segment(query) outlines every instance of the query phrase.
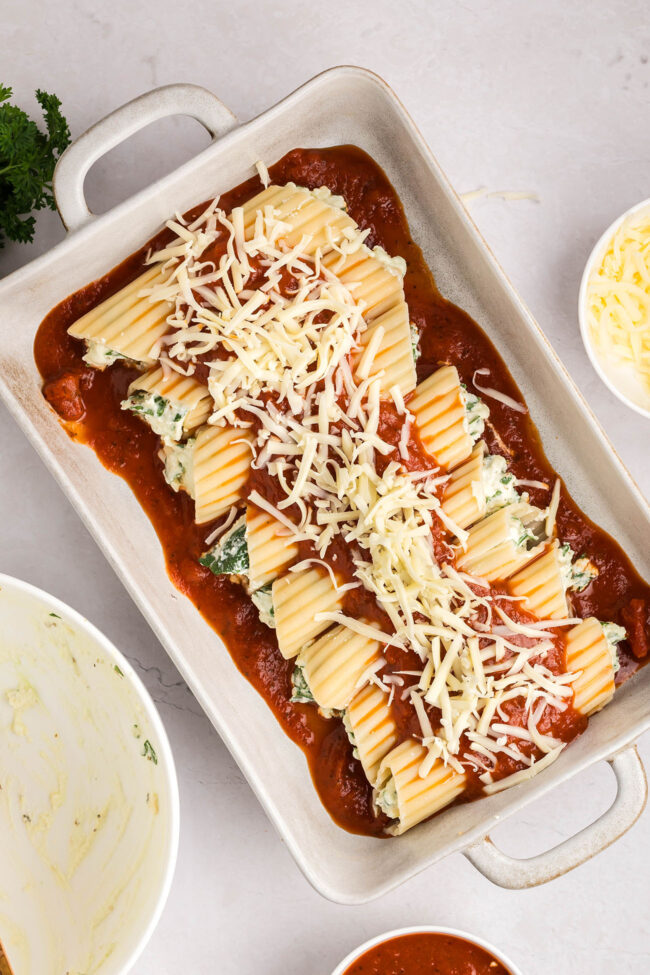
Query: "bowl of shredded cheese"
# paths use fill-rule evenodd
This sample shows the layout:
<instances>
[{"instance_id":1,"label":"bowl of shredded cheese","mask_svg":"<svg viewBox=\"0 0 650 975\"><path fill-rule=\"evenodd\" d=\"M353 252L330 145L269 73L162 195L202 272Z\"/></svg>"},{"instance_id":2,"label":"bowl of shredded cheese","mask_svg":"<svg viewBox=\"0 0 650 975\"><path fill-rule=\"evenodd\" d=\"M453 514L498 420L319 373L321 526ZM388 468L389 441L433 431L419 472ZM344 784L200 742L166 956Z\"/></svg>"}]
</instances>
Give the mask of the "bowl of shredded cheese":
<instances>
[{"instance_id":1,"label":"bowl of shredded cheese","mask_svg":"<svg viewBox=\"0 0 650 975\"><path fill-rule=\"evenodd\" d=\"M579 293L579 316L582 338L593 366L607 386L627 405L639 413L650 418L650 200L646 200L627 211L606 230L594 248L585 267Z\"/></svg>"}]
</instances>

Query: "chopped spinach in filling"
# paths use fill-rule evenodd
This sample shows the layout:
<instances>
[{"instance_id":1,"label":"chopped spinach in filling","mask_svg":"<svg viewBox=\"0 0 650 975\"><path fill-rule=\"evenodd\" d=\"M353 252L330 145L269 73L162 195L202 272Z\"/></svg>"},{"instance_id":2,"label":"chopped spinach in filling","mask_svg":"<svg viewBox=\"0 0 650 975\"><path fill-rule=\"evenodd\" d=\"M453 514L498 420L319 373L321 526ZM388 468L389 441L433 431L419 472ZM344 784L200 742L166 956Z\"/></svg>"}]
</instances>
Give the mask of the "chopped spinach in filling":
<instances>
[{"instance_id":1,"label":"chopped spinach in filling","mask_svg":"<svg viewBox=\"0 0 650 975\"><path fill-rule=\"evenodd\" d=\"M133 360L115 350L109 348L102 342L94 340L86 340L86 352L82 358L84 362L93 367L102 370L108 366L112 365L116 360L124 360L130 362L135 362Z\"/></svg>"},{"instance_id":2,"label":"chopped spinach in filling","mask_svg":"<svg viewBox=\"0 0 650 975\"><path fill-rule=\"evenodd\" d=\"M618 657L617 644L626 639L627 635L625 628L612 622L602 622L603 631L606 639L611 656L613 669L616 674L620 668L620 663Z\"/></svg>"},{"instance_id":3,"label":"chopped spinach in filling","mask_svg":"<svg viewBox=\"0 0 650 975\"><path fill-rule=\"evenodd\" d=\"M374 798L374 803L376 807L387 815L390 819L399 819L399 810L397 792L395 781L392 774L382 788L376 790Z\"/></svg>"},{"instance_id":4,"label":"chopped spinach in filling","mask_svg":"<svg viewBox=\"0 0 650 975\"><path fill-rule=\"evenodd\" d=\"M410 326L410 330L412 353L414 362L417 362L421 355L421 350L419 346L420 336L419 330L415 324L411 321Z\"/></svg>"},{"instance_id":5,"label":"chopped spinach in filling","mask_svg":"<svg viewBox=\"0 0 650 975\"><path fill-rule=\"evenodd\" d=\"M335 718L342 719L345 712L340 709L319 707L318 710L319 714L324 718L328 719Z\"/></svg>"},{"instance_id":6,"label":"chopped spinach in filling","mask_svg":"<svg viewBox=\"0 0 650 975\"><path fill-rule=\"evenodd\" d=\"M360 756L356 744L356 740L349 716L348 711L342 711L341 716L343 725L350 743L353 747L353 757L359 760Z\"/></svg>"},{"instance_id":7,"label":"chopped spinach in filling","mask_svg":"<svg viewBox=\"0 0 650 975\"><path fill-rule=\"evenodd\" d=\"M195 497L193 473L193 451L195 440L193 438L184 443L177 443L164 438L163 445L160 455L164 465L163 474L166 481L175 492L182 488L193 498Z\"/></svg>"},{"instance_id":8,"label":"chopped spinach in filling","mask_svg":"<svg viewBox=\"0 0 650 975\"><path fill-rule=\"evenodd\" d=\"M461 384L461 395L465 410L465 414L464 421L466 430L469 434L473 443L477 443L483 435L485 425L485 421L489 416L489 409L485 403L477 396L469 391L465 384Z\"/></svg>"},{"instance_id":9,"label":"chopped spinach in filling","mask_svg":"<svg viewBox=\"0 0 650 975\"><path fill-rule=\"evenodd\" d=\"M542 525L535 524L527 525L518 517L512 517L510 520L510 538L514 543L517 548L522 548L528 551L543 540L545 536Z\"/></svg>"},{"instance_id":10,"label":"chopped spinach in filling","mask_svg":"<svg viewBox=\"0 0 650 975\"><path fill-rule=\"evenodd\" d=\"M563 582L565 590L571 589L577 592L581 592L598 576L598 570L586 556L582 556L574 561L574 553L569 543L561 544L558 554Z\"/></svg>"},{"instance_id":11,"label":"chopped spinach in filling","mask_svg":"<svg viewBox=\"0 0 650 975\"><path fill-rule=\"evenodd\" d=\"M272 594L272 584L270 583L265 586L251 593L251 600L258 610L260 621L272 629L276 627Z\"/></svg>"},{"instance_id":12,"label":"chopped spinach in filling","mask_svg":"<svg viewBox=\"0 0 650 975\"><path fill-rule=\"evenodd\" d=\"M247 575L249 568L249 559L246 535L246 520L244 514L234 523L232 527L221 536L212 548L199 559L199 563L210 569L213 574L218 575L228 574L235 575Z\"/></svg>"},{"instance_id":13,"label":"chopped spinach in filling","mask_svg":"<svg viewBox=\"0 0 650 975\"><path fill-rule=\"evenodd\" d=\"M250 564L246 532L246 516L242 515L217 541L198 561L216 575L229 575L238 578L246 587L253 603L258 610L260 621L272 629L276 627L272 593L272 584L270 583L250 593L248 582L249 578Z\"/></svg>"},{"instance_id":14,"label":"chopped spinach in filling","mask_svg":"<svg viewBox=\"0 0 650 975\"><path fill-rule=\"evenodd\" d=\"M314 699L306 679L303 668L300 664L296 664L293 671L291 679L293 691L290 699L292 703L314 703Z\"/></svg>"},{"instance_id":15,"label":"chopped spinach in filling","mask_svg":"<svg viewBox=\"0 0 650 975\"><path fill-rule=\"evenodd\" d=\"M515 488L515 476L507 471L506 459L500 455L488 455L483 458L481 474L482 485L486 506L486 516L508 504L514 503L520 500L519 495Z\"/></svg>"},{"instance_id":16,"label":"chopped spinach in filling","mask_svg":"<svg viewBox=\"0 0 650 975\"><path fill-rule=\"evenodd\" d=\"M187 408L178 405L156 393L149 392L142 390L136 390L120 404L122 409L131 411L143 417L155 433L162 437L177 441L183 437L184 429L184 422L188 412Z\"/></svg>"}]
</instances>

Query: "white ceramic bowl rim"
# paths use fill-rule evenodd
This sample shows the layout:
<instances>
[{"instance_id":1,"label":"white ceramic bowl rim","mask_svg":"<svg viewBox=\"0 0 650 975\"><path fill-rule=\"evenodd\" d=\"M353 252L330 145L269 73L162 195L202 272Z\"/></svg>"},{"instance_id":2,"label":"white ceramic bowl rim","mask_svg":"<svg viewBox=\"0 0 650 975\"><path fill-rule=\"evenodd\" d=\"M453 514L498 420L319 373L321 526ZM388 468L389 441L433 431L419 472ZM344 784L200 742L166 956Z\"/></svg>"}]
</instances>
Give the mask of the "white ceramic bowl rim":
<instances>
[{"instance_id":1,"label":"white ceramic bowl rim","mask_svg":"<svg viewBox=\"0 0 650 975\"><path fill-rule=\"evenodd\" d=\"M129 661L101 631L78 612L58 598L31 584L0 572L0 589L11 590L29 595L55 609L62 618L78 629L86 633L122 672L125 678L129 681L138 697L156 734L156 745L162 760L159 764L165 776L169 799L169 819L166 848L161 849L161 856L167 860L159 892L144 928L120 971L120 975L124 975L131 970L153 934L167 900L173 879L178 853L180 826L180 807L178 782L173 755L166 731L151 696Z\"/></svg>"},{"instance_id":2,"label":"white ceramic bowl rim","mask_svg":"<svg viewBox=\"0 0 650 975\"><path fill-rule=\"evenodd\" d=\"M375 946L401 936L421 933L440 934L458 938L477 946L494 955L495 959L501 962L507 969L511 975L523 975L520 969L515 965L498 949L494 945L482 938L464 931L446 926L423 925L394 929L379 935L367 941L347 955L335 969L331 975L344 975L345 971L352 963L360 958L369 950Z\"/></svg>"},{"instance_id":3,"label":"white ceramic bowl rim","mask_svg":"<svg viewBox=\"0 0 650 975\"><path fill-rule=\"evenodd\" d=\"M580 285L578 299L578 316L582 340L593 367L606 386L627 406L646 418L650 418L650 411L629 398L614 384L605 371L593 346L589 331L586 310L586 302L588 281L594 266L600 259L606 245L626 220L637 213L650 208L650 197L631 207L615 220L610 225L600 237L591 252L585 266Z\"/></svg>"}]
</instances>

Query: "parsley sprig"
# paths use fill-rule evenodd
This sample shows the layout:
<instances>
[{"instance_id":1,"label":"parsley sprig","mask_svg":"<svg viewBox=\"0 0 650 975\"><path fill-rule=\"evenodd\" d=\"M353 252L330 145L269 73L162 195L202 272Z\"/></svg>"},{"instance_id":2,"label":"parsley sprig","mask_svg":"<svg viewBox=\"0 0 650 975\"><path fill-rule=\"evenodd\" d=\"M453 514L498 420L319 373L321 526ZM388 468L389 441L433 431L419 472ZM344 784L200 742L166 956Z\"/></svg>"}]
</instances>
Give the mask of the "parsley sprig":
<instances>
[{"instance_id":1,"label":"parsley sprig","mask_svg":"<svg viewBox=\"0 0 650 975\"><path fill-rule=\"evenodd\" d=\"M7 239L23 243L33 240L36 220L31 211L45 208L56 209L52 188L52 176L58 158L70 142L69 126L60 110L61 102L57 97L39 89L36 93L36 98L43 112L46 132L42 132L34 121L21 109L8 103L13 90L0 84L0 249Z\"/></svg>"}]
</instances>

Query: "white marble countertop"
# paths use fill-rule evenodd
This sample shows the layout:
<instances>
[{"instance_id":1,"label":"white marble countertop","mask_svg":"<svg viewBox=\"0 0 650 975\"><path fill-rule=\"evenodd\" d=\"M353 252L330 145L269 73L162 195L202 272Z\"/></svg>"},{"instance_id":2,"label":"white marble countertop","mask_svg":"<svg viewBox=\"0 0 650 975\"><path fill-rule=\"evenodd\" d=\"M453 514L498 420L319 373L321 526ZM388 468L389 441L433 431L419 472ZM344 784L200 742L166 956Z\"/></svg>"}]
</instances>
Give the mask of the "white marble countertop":
<instances>
[{"instance_id":1,"label":"white marble countertop","mask_svg":"<svg viewBox=\"0 0 650 975\"><path fill-rule=\"evenodd\" d=\"M26 108L33 109L32 90L42 86L62 97L74 135L127 99L154 86L183 79L212 88L241 119L251 118L321 69L339 63L360 63L379 72L395 87L459 192L479 188L533 191L540 202L481 199L469 205L479 227L592 406L622 457L646 494L650 493L649 423L620 405L593 373L581 344L576 319L576 294L584 261L600 232L623 210L649 194L650 16L646 0L615 0L599 5L588 0L468 1L331 1L314 9L303 3L259 0L134 3L61 0L54 6L0 0L3 40L2 79ZM460 855L450 858L374 904L350 909L325 902L303 879L217 735L69 504L5 411L0 407L0 568L61 596L102 628L132 660L156 700L171 737L180 777L182 816L180 855L173 889L161 922L135 970L141 975L254 975L327 975L348 949L384 929L414 923L440 923L463 928L493 940L529 975L646 974L650 969L650 813L610 849L564 878L530 892L506 892L489 885ZM88 195L96 210L106 208L197 151L206 141L195 122L162 122L100 162L88 177ZM593 819L613 799L613 776L605 765L595 768L502 826L494 835L509 852L528 856L563 839ZM55 214L44 213L34 245L0 251L0 276L54 245L64 234ZM640 747L650 766L650 737Z\"/></svg>"}]
</instances>

